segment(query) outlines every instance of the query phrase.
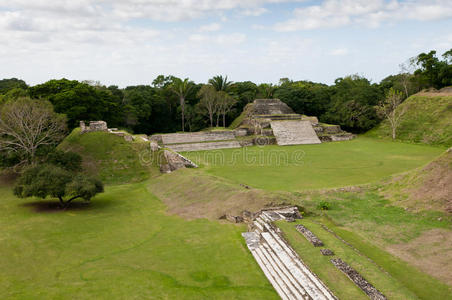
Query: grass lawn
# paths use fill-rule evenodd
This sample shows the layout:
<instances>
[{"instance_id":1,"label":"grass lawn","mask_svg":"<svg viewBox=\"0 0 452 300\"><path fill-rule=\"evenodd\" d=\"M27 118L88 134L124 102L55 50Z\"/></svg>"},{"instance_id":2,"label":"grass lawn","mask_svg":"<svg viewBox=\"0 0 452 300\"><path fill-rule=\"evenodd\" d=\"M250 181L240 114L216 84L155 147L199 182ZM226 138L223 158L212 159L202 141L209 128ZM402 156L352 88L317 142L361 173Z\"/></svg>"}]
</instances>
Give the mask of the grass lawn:
<instances>
[{"instance_id":1,"label":"grass lawn","mask_svg":"<svg viewBox=\"0 0 452 300\"><path fill-rule=\"evenodd\" d=\"M66 211L56 211L52 205L55 201L41 202L35 199L16 199L8 187L0 187L0 299L124 299L128 298L183 299L278 299L277 295L255 262L245 245L240 233L246 230L244 225L239 226L204 220L187 221L178 217L166 215L164 205L148 192L145 183L107 187L106 192L96 197L88 207L74 204L74 208Z\"/></svg>"},{"instance_id":2,"label":"grass lawn","mask_svg":"<svg viewBox=\"0 0 452 300\"><path fill-rule=\"evenodd\" d=\"M190 152L184 154L190 159L200 164L208 173L227 178L235 182L247 184L253 187L269 190L299 191L304 190L339 187L373 182L393 174L409 170L425 164L443 152L444 148L384 141L364 137L360 137L352 141L328 143L313 145L250 147L210 151Z\"/></svg>"},{"instance_id":3,"label":"grass lawn","mask_svg":"<svg viewBox=\"0 0 452 300\"><path fill-rule=\"evenodd\" d=\"M330 222L316 218L307 218L296 222L303 224L321 239L325 243L324 247L334 251L335 257L322 256L319 250L322 247L315 247L304 238L300 233L296 231L294 223L280 222L278 224L291 244L309 266L330 288L340 299L368 299L366 295L358 288L330 262L330 259L339 257L360 273L363 277L390 299L452 299L450 288L429 276L421 272L373 245L364 241L353 233L335 226ZM326 223L329 229L333 230L340 237L350 243L358 252L321 227L320 222Z\"/></svg>"}]
</instances>

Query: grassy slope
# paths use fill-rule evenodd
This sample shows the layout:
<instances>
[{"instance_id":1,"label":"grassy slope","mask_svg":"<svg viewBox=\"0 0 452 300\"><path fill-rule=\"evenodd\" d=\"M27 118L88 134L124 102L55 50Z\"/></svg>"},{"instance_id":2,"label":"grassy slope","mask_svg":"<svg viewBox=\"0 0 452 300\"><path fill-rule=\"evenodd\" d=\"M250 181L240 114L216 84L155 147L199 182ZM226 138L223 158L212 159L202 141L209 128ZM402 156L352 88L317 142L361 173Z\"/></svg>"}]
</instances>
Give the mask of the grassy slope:
<instances>
[{"instance_id":1,"label":"grassy slope","mask_svg":"<svg viewBox=\"0 0 452 300\"><path fill-rule=\"evenodd\" d=\"M380 251L378 257L378 263L376 264L369 260L366 256L360 255L353 249L322 228L319 223L311 218L308 218L297 222L306 226L320 238L324 242L325 247L334 251L336 257L326 257L321 255L320 251L306 240L300 233L296 231L293 223L280 222L279 226L283 229L286 237L297 252L301 253L304 259L318 276L327 283L327 284L340 299L366 299L365 294L358 288L345 276L340 271L336 269L330 261L333 258L341 258L355 269L367 280L390 299L415 299L419 296L420 298L429 299L428 295L436 299L447 299L443 297L448 293L447 287L442 289L427 293L416 295L416 286L410 283L423 284L426 288L431 287L430 282L434 280L428 277L406 264L369 244L366 243L359 239L360 243L358 247L363 245L369 248L364 253ZM396 272L405 271L410 274L411 281L403 281L404 277ZM386 271L390 271L390 275L381 271L380 266L382 266ZM389 263L380 264L384 259L389 259ZM350 236L346 236L346 240L352 241ZM335 228L337 232L344 233ZM396 268L392 266L398 264Z\"/></svg>"},{"instance_id":2,"label":"grassy slope","mask_svg":"<svg viewBox=\"0 0 452 300\"><path fill-rule=\"evenodd\" d=\"M123 137L118 136L104 132L96 132L81 134L77 127L59 146L60 149L73 151L80 154L83 158L84 168L87 172L98 176L106 183L123 183L140 181L149 178L150 174L158 172L151 162L147 144L138 142L126 142Z\"/></svg>"},{"instance_id":3,"label":"grassy slope","mask_svg":"<svg viewBox=\"0 0 452 300\"><path fill-rule=\"evenodd\" d=\"M452 146L452 94L419 93L410 97L398 108L407 107L407 111L403 117L401 124L398 130L397 140L408 142L447 146L448 147ZM368 132L367 136L389 139L391 138L390 127L388 121L383 121L380 125Z\"/></svg>"},{"instance_id":4,"label":"grassy slope","mask_svg":"<svg viewBox=\"0 0 452 300\"><path fill-rule=\"evenodd\" d=\"M392 179L386 184L381 187L381 191L390 199L393 204L409 208L413 210L431 210L444 211L452 213L452 150L445 153L430 163L426 166L417 169Z\"/></svg>"},{"instance_id":5,"label":"grassy slope","mask_svg":"<svg viewBox=\"0 0 452 300\"><path fill-rule=\"evenodd\" d=\"M384 142L368 138L361 137L352 141L329 143L314 145L284 146L249 147L238 149L229 149L210 151L192 152L184 153L188 158L202 165L207 172L220 177L224 177L234 182L247 184L257 188L274 191L278 190L291 191L339 187L373 182L390 175L415 168L426 163L441 153L444 149L427 146L389 142Z\"/></svg>"},{"instance_id":6,"label":"grassy slope","mask_svg":"<svg viewBox=\"0 0 452 300\"><path fill-rule=\"evenodd\" d=\"M222 224L205 220L188 221L164 214L166 207L146 190L146 183L108 187L106 193L97 196L89 207L57 212L35 212L38 202L13 198L10 188L0 187L0 254L0 299L113 299L124 298L185 299L277 299L277 295L260 270L247 249L240 235L245 229L245 225Z\"/></svg>"}]
</instances>

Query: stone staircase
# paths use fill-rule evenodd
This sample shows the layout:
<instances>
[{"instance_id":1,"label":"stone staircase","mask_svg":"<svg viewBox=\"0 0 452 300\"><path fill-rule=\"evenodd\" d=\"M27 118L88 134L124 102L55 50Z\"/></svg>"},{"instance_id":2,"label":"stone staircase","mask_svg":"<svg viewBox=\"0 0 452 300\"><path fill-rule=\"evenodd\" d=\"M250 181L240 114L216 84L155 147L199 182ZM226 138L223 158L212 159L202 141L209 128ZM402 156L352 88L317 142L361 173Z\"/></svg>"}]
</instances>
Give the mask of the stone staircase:
<instances>
[{"instance_id":1,"label":"stone staircase","mask_svg":"<svg viewBox=\"0 0 452 300\"><path fill-rule=\"evenodd\" d=\"M229 148L239 148L241 147L240 143L236 140L231 140L233 141L218 141L208 142L194 143L172 144L166 145L166 148L167 147L174 151L179 152L197 151L206 150L211 150Z\"/></svg>"},{"instance_id":2,"label":"stone staircase","mask_svg":"<svg viewBox=\"0 0 452 300\"><path fill-rule=\"evenodd\" d=\"M301 260L297 254L279 234L280 230L271 223L279 219L286 219L283 213L278 213L278 211L262 211L254 220L252 224L252 231L248 232L242 234L250 251L260 267L281 298L293 300L298 299L337 299L327 287L308 268Z\"/></svg>"},{"instance_id":3,"label":"stone staircase","mask_svg":"<svg viewBox=\"0 0 452 300\"><path fill-rule=\"evenodd\" d=\"M273 130L273 133L276 138L278 145L288 145L311 144L320 144L321 142L312 126L311 121L271 121L270 125Z\"/></svg>"}]
</instances>

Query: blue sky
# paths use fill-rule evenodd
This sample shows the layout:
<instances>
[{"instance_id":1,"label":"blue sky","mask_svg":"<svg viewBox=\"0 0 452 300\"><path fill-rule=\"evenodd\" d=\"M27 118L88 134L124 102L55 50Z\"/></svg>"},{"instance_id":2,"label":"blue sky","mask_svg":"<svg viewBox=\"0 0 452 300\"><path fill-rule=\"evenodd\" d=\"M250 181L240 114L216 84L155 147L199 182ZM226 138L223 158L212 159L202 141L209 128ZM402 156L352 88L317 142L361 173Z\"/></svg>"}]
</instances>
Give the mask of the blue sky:
<instances>
[{"instance_id":1,"label":"blue sky","mask_svg":"<svg viewBox=\"0 0 452 300\"><path fill-rule=\"evenodd\" d=\"M0 0L0 78L20 77L32 84L63 77L81 80L95 80L107 85L114 84L123 87L136 84L149 84L159 74L187 77L197 82L205 82L211 77L218 74L228 75L232 81L277 82L284 76L295 80L309 80L331 84L337 78L352 74L359 74L377 82L388 75L399 72L399 64L420 53L435 49L441 54L452 47L452 1L448 0L332 0L316 1L262 0L75 0Z\"/></svg>"}]
</instances>

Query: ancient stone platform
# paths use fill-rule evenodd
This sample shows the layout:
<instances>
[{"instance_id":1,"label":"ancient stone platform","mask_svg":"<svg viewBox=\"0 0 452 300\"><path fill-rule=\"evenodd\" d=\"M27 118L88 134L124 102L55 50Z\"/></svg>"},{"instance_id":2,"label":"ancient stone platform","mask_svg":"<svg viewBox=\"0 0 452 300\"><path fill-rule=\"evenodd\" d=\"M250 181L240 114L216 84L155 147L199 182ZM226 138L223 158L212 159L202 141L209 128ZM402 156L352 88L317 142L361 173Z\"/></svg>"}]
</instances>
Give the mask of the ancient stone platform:
<instances>
[{"instance_id":1,"label":"ancient stone platform","mask_svg":"<svg viewBox=\"0 0 452 300\"><path fill-rule=\"evenodd\" d=\"M241 146L239 142L235 140L231 141L216 141L212 142L190 143L174 144L170 144L164 145L167 147L173 150L173 151L182 152L196 151L209 150L221 149L232 148L240 148Z\"/></svg>"},{"instance_id":2,"label":"ancient stone platform","mask_svg":"<svg viewBox=\"0 0 452 300\"><path fill-rule=\"evenodd\" d=\"M279 229L272 222L282 219L291 218L295 214L288 214L288 208L281 210L265 210L260 212L252 222L250 231L242 234L246 242L249 249L264 273L279 295L283 299L337 299L332 293L308 267L303 262L298 255L290 246L281 235Z\"/></svg>"},{"instance_id":3,"label":"ancient stone platform","mask_svg":"<svg viewBox=\"0 0 452 300\"><path fill-rule=\"evenodd\" d=\"M273 133L276 138L278 145L289 145L312 144L320 144L321 142L313 128L313 127L310 121L271 121L271 128L273 129Z\"/></svg>"}]
</instances>

